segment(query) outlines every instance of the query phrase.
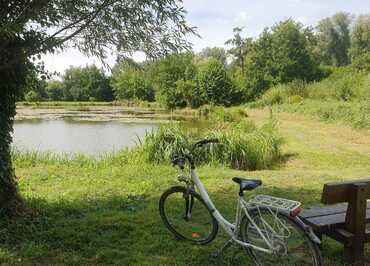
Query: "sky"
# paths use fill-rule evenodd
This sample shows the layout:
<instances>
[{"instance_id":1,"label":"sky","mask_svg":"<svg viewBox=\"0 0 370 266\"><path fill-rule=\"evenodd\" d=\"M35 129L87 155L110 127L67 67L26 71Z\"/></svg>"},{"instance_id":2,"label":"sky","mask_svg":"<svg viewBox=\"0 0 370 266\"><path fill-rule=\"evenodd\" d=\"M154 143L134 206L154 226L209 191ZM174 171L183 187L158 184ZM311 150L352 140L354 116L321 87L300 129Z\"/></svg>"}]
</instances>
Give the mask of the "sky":
<instances>
[{"instance_id":1,"label":"sky","mask_svg":"<svg viewBox=\"0 0 370 266\"><path fill-rule=\"evenodd\" d=\"M192 42L194 51L198 52L207 47L225 47L224 43L228 39L232 37L232 29L235 27L244 27L243 33L244 37L255 37L259 35L265 27L269 27L280 21L288 18L292 18L306 25L316 26L317 22L324 18L332 15L339 11L344 11L357 15L370 13L370 0L183 0L184 7L187 11L187 20L190 25L196 27L202 38L190 37L187 39ZM43 56L42 60L44 61L46 69L52 72L56 71L62 73L70 66L84 66L88 64L95 64L101 67L101 63L97 58L87 57L74 49L68 49L62 53ZM110 56L106 62L112 67L115 61L115 56ZM133 57L139 61L144 59L143 55L137 54Z\"/></svg>"}]
</instances>

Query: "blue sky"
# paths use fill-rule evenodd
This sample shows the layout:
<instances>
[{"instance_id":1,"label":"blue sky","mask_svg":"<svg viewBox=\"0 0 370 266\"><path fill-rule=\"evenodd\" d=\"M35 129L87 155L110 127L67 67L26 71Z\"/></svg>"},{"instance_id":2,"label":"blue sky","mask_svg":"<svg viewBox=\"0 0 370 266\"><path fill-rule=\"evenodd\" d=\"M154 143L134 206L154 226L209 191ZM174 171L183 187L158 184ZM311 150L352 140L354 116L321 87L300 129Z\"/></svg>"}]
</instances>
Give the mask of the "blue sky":
<instances>
[{"instance_id":1,"label":"blue sky","mask_svg":"<svg viewBox=\"0 0 370 266\"><path fill-rule=\"evenodd\" d=\"M184 0L184 5L187 12L187 19L190 25L198 27L198 32L202 37L201 39L192 37L188 38L194 45L194 50L197 52L203 48L209 46L224 46L224 42L232 36L232 31L233 27L244 27L244 36L253 37L257 36L265 27L270 26L283 19L292 18L306 25L311 25L315 26L319 20L332 15L338 11L344 11L358 15L370 13L370 0L257 0ZM71 65L78 66L95 63L100 66L100 62L95 58L87 58L75 50L70 49L60 54L48 55L43 57L47 69L51 71L57 71L62 72ZM110 57L108 62L111 66L114 62L114 57ZM136 55L137 60L143 59L141 55Z\"/></svg>"}]
</instances>

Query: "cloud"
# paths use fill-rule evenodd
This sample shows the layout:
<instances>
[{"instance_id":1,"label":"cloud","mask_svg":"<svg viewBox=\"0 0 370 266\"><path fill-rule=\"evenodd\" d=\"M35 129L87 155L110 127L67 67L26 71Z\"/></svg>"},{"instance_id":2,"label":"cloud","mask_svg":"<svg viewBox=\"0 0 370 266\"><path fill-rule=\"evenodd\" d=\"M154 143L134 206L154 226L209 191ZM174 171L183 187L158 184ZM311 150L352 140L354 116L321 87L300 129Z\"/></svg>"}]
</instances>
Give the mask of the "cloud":
<instances>
[{"instance_id":1,"label":"cloud","mask_svg":"<svg viewBox=\"0 0 370 266\"><path fill-rule=\"evenodd\" d=\"M196 27L203 38L189 37L189 40L194 43L194 48L196 53L207 46L224 46L224 42L232 36L232 31L233 27L244 27L243 36L256 37L262 32L263 28L271 26L277 22L291 17L300 22L306 25L314 25L320 20L325 17L333 15L336 11L344 11L357 14L370 13L370 5L366 4L368 0L353 0L349 1L327 0L286 0L282 1L270 0L194 0L184 0L184 7L188 12L186 17L190 24ZM50 55L44 56L45 63L48 70L52 71L56 70L62 72L71 65L80 66L95 63L101 66L98 59L84 56L74 49L70 49L60 54ZM114 55L109 58L110 65L114 63ZM142 56L135 56L135 59L142 59Z\"/></svg>"}]
</instances>

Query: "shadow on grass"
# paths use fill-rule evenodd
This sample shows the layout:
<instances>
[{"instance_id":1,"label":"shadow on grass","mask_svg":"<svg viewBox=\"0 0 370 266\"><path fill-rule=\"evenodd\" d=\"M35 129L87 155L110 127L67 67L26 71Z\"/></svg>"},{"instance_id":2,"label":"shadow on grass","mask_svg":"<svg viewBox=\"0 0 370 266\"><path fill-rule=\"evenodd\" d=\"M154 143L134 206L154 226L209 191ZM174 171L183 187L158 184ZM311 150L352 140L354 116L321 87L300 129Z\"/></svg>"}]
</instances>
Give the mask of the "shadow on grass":
<instances>
[{"instance_id":1,"label":"shadow on grass","mask_svg":"<svg viewBox=\"0 0 370 266\"><path fill-rule=\"evenodd\" d=\"M214 259L209 255L223 244L227 238L224 233L219 232L219 237L212 243L206 246L195 246L185 242L175 240L164 227L160 219L157 208L159 195L152 195L150 193L124 197L112 196L97 200L92 200L48 202L42 199L27 200L30 206L40 211L37 216L12 220L2 220L0 235L1 246L0 253L0 263L7 265L89 265L93 264L110 265L250 265L251 261L245 254L236 247L232 248L219 258ZM237 193L237 185L227 190L217 191L210 193L216 204L227 217L233 217L234 206ZM285 190L273 187L260 189L255 192L280 196L298 198L303 194L308 196L319 192L315 190ZM330 244L324 243L324 256L327 265L341 265L341 247L330 242Z\"/></svg>"},{"instance_id":2,"label":"shadow on grass","mask_svg":"<svg viewBox=\"0 0 370 266\"><path fill-rule=\"evenodd\" d=\"M286 153L282 154L279 158L279 159L276 163L277 166L280 167L287 163L290 160L295 158L299 156L299 154L297 153Z\"/></svg>"}]
</instances>

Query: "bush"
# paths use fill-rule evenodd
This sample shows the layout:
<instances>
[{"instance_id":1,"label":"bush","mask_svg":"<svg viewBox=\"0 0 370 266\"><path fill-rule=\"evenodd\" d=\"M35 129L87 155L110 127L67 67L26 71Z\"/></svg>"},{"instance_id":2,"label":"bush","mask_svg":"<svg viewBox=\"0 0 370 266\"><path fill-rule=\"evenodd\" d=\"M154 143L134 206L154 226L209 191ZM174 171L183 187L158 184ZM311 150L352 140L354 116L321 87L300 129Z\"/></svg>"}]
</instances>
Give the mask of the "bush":
<instances>
[{"instance_id":1,"label":"bush","mask_svg":"<svg viewBox=\"0 0 370 266\"><path fill-rule=\"evenodd\" d=\"M346 101L358 99L363 97L362 93L363 89L362 88L366 73L354 70L350 67L340 67L335 70L328 78L310 85L308 89L309 94L309 98L316 99L330 99Z\"/></svg>"},{"instance_id":2,"label":"bush","mask_svg":"<svg viewBox=\"0 0 370 266\"><path fill-rule=\"evenodd\" d=\"M177 125L168 125L160 127L157 132L148 133L141 148L146 152L149 161L156 162L169 162L174 155L188 151L192 148L191 144L200 139L206 137L212 138L216 137L220 140L221 144L213 145L209 145L193 153L195 159L198 164L216 162L238 169L246 170L265 169L271 166L279 160L282 141L281 137L277 134L273 124L269 123L258 129L255 125L250 123L232 123L228 128L222 127L211 130L202 134L184 129Z\"/></svg>"},{"instance_id":3,"label":"bush","mask_svg":"<svg viewBox=\"0 0 370 266\"><path fill-rule=\"evenodd\" d=\"M353 66L355 70L365 71L370 72L370 52L367 52L362 55L357 57L353 60L352 65Z\"/></svg>"},{"instance_id":4,"label":"bush","mask_svg":"<svg viewBox=\"0 0 370 266\"><path fill-rule=\"evenodd\" d=\"M228 74L224 65L217 60L212 58L205 63L199 67L199 70L195 78L197 92L203 97L203 103L209 103L219 105L229 106L236 103L240 100L240 96L237 90Z\"/></svg>"},{"instance_id":5,"label":"bush","mask_svg":"<svg viewBox=\"0 0 370 266\"><path fill-rule=\"evenodd\" d=\"M263 106L270 105L268 106L286 103L300 102L308 96L307 85L304 81L299 80L295 80L291 82L286 84L280 84L266 91L258 102L259 106Z\"/></svg>"},{"instance_id":6,"label":"bush","mask_svg":"<svg viewBox=\"0 0 370 266\"><path fill-rule=\"evenodd\" d=\"M28 92L25 96L25 100L31 102L36 102L42 100L42 97L36 92L32 90Z\"/></svg>"}]
</instances>

